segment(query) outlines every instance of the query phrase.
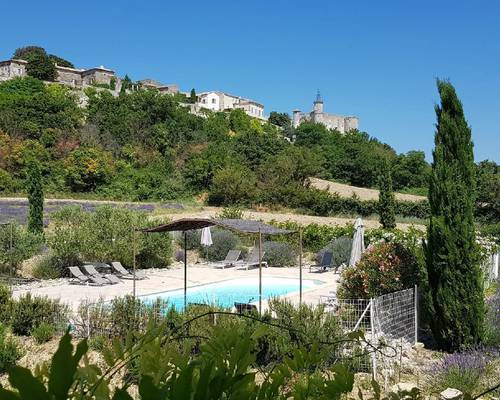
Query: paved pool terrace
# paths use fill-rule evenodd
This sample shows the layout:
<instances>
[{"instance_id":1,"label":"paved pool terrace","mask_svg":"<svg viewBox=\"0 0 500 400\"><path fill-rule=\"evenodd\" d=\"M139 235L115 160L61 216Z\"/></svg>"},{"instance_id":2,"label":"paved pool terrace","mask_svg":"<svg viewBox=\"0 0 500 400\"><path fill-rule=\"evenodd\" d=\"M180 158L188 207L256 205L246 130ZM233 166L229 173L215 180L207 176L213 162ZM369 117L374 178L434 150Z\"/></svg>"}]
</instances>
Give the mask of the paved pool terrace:
<instances>
[{"instance_id":1,"label":"paved pool terrace","mask_svg":"<svg viewBox=\"0 0 500 400\"><path fill-rule=\"evenodd\" d=\"M53 299L58 299L63 303L68 304L71 309L76 310L82 301L97 301L101 298L105 301L132 293L133 287L133 280L124 280L120 283L115 285L97 286L69 284L67 280L45 281L40 287L20 286L14 289L13 297L18 297L29 292L33 295L40 296L46 296ZM149 279L136 280L136 296L142 296L171 290L184 289L184 271L182 265L173 265L170 269L152 270L141 270L147 274ZM188 287L207 284L224 280L249 277L258 278L258 269L244 270L234 268L218 269L206 266L188 266ZM321 281L321 283L303 291L303 303L318 304L321 295L327 295L332 291L336 291L339 275L332 272L318 273L310 273L308 268L303 268L303 279ZM299 278L299 268L271 268L263 268L263 277ZM297 291L281 296L290 300L294 303L298 303L300 297ZM263 308L267 307L267 302L263 300Z\"/></svg>"}]
</instances>

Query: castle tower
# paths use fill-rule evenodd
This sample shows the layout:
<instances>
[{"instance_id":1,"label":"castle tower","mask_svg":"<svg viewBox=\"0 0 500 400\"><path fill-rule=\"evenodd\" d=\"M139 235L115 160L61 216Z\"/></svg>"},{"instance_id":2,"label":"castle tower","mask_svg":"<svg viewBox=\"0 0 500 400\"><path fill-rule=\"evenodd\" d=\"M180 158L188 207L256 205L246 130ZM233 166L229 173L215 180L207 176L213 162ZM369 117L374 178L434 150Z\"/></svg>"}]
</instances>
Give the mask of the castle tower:
<instances>
[{"instance_id":1,"label":"castle tower","mask_svg":"<svg viewBox=\"0 0 500 400\"><path fill-rule=\"evenodd\" d=\"M292 122L292 126L295 128L299 126L301 121L301 111L298 109L294 109L293 112Z\"/></svg>"},{"instance_id":2,"label":"castle tower","mask_svg":"<svg viewBox=\"0 0 500 400\"><path fill-rule=\"evenodd\" d=\"M323 113L323 102L319 89L318 89L316 97L316 99L313 104L314 104L313 111L316 114Z\"/></svg>"}]
</instances>

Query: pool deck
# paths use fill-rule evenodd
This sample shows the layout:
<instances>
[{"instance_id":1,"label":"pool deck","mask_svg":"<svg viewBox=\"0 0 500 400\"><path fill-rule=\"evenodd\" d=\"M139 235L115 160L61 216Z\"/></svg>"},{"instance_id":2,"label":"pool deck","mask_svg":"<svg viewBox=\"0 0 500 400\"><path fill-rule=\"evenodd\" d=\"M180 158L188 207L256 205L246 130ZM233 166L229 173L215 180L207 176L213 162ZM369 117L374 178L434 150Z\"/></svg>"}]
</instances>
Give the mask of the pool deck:
<instances>
[{"instance_id":1,"label":"pool deck","mask_svg":"<svg viewBox=\"0 0 500 400\"><path fill-rule=\"evenodd\" d=\"M101 286L96 286L69 284L67 280L45 281L44 286L36 287L19 287L15 289L13 295L17 297L27 293L39 296L46 296L52 299L58 299L63 303L67 304L71 309L76 310L82 301L97 301L101 299L106 301L116 297L132 294L133 290L133 280L122 280L120 284ZM155 293L184 288L184 269L179 264L168 269L145 271L149 279L136 280L136 295L140 296ZM249 277L258 277L259 271L255 268L248 271L234 268L218 269L198 264L194 266L188 266L188 287L231 279ZM303 303L318 304L321 295L327 295L332 291L336 290L339 275L332 272L318 273L310 273L308 268L303 267L303 280L310 279L325 282L321 284L303 291ZM299 268L270 268L262 268L263 277L299 278ZM299 292L293 292L283 296L298 304L299 298ZM263 309L267 302L263 301Z\"/></svg>"}]
</instances>

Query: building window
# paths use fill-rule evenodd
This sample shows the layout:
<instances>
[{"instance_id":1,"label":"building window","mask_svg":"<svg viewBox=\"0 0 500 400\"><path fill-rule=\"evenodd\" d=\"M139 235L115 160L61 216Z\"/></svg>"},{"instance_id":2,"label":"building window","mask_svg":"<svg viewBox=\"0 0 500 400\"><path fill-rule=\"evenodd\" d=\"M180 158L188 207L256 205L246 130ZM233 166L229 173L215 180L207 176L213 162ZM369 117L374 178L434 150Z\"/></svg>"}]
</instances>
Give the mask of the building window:
<instances>
[{"instance_id":1,"label":"building window","mask_svg":"<svg viewBox=\"0 0 500 400\"><path fill-rule=\"evenodd\" d=\"M214 97L212 100L212 104L215 104L216 103L216 99Z\"/></svg>"}]
</instances>

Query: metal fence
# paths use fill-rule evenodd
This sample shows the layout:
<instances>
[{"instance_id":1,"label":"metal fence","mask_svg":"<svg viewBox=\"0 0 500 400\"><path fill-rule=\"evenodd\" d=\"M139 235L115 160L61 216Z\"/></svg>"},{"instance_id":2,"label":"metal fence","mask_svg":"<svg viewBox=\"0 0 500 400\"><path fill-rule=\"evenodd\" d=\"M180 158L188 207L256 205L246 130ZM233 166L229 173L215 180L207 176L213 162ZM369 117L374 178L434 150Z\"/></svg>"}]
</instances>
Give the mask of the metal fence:
<instances>
[{"instance_id":1,"label":"metal fence","mask_svg":"<svg viewBox=\"0 0 500 400\"><path fill-rule=\"evenodd\" d=\"M331 296L323 297L320 301L333 313L338 317L345 332L360 331L364 332L365 344L361 350L364 356L358 354L353 358L353 353L359 353L359 348L353 349L343 345L339 358L352 358L351 362L361 371L371 371L375 378L379 376L388 381L401 366L401 353L407 348L412 346L417 342L418 316L418 287L414 288L400 291L369 299L337 299Z\"/></svg>"}]
</instances>

